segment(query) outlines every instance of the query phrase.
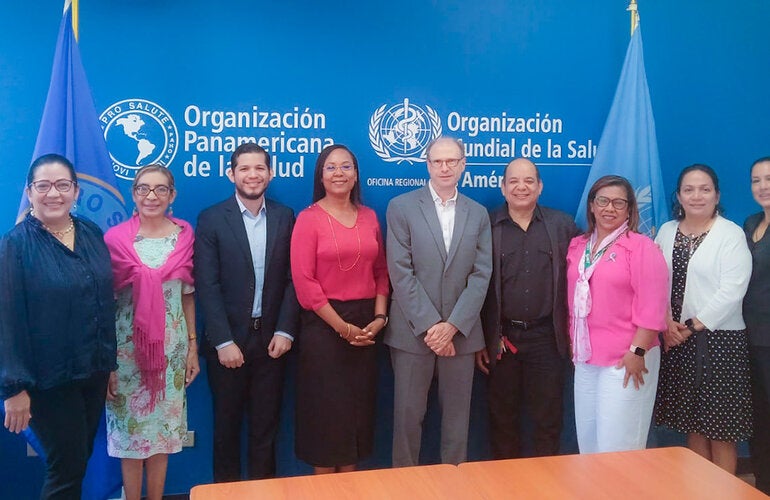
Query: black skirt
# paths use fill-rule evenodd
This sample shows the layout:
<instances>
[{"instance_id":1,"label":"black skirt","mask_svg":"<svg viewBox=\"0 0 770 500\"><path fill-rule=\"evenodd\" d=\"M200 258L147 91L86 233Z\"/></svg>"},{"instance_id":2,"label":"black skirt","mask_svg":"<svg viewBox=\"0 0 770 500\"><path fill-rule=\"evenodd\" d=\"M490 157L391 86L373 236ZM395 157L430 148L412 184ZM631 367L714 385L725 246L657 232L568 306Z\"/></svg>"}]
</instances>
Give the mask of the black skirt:
<instances>
[{"instance_id":1,"label":"black skirt","mask_svg":"<svg viewBox=\"0 0 770 500\"><path fill-rule=\"evenodd\" d=\"M313 311L303 310L301 315L302 329L298 344L298 367L296 400L295 449L297 457L315 467L329 467L356 464L371 453L373 448L377 377L376 346L354 347L343 339ZM350 301L329 301L333 308L344 320L362 328L372 321L374 314L374 298Z\"/></svg>"}]
</instances>

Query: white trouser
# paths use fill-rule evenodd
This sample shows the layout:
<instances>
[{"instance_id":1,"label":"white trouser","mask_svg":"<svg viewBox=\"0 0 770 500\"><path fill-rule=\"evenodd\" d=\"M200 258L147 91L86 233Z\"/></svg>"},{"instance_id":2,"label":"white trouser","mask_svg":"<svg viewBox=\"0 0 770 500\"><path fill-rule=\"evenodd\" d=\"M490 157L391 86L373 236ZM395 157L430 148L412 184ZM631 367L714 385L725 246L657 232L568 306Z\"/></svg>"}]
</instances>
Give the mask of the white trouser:
<instances>
[{"instance_id":1,"label":"white trouser","mask_svg":"<svg viewBox=\"0 0 770 500\"><path fill-rule=\"evenodd\" d=\"M579 453L589 453L645 449L655 400L661 356L660 347L655 346L645 354L645 367L650 372L643 375L644 383L637 391L630 377L627 387L623 388L625 368L618 369L613 366L605 367L576 362L574 381L575 414Z\"/></svg>"}]
</instances>

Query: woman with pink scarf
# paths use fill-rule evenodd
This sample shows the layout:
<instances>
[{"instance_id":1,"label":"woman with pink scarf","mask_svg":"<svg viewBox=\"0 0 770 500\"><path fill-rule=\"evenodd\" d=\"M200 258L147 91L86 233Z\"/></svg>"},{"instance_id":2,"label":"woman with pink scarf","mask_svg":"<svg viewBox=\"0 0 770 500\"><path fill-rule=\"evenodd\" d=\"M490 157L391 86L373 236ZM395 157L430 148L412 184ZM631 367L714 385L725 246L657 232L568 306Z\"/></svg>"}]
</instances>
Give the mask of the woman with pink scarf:
<instances>
[{"instance_id":1,"label":"woman with pink scarf","mask_svg":"<svg viewBox=\"0 0 770 500\"><path fill-rule=\"evenodd\" d=\"M576 428L580 453L619 451L645 448L654 404L661 356L657 332L665 329L668 294L668 271L661 251L650 238L638 233L639 213L633 189L625 178L613 175L599 178L590 189L586 209L588 227L586 233L573 239L568 250L567 260L568 297L570 316L570 330L575 368L574 389Z\"/></svg>"},{"instance_id":2,"label":"woman with pink scarf","mask_svg":"<svg viewBox=\"0 0 770 500\"><path fill-rule=\"evenodd\" d=\"M108 231L104 237L111 255L117 302L116 326L118 341L118 370L111 374L108 390L107 414L108 454L121 458L125 494L127 499L141 498L143 470L146 466L147 499L162 499L169 453L180 452L187 429L185 389L199 373L199 367L196 338L192 272L193 230L187 222L171 217L168 210L176 195L173 176L164 166L150 165L138 171L132 187L136 213L132 218Z\"/></svg>"}]
</instances>

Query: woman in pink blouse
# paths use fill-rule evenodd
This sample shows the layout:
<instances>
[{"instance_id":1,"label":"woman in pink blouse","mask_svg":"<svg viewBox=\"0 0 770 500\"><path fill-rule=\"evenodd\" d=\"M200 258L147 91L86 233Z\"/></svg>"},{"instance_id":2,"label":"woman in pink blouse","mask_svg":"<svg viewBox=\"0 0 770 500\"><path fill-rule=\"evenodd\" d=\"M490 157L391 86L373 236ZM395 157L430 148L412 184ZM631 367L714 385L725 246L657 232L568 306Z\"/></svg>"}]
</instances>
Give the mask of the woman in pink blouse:
<instances>
[{"instance_id":1,"label":"woman in pink blouse","mask_svg":"<svg viewBox=\"0 0 770 500\"><path fill-rule=\"evenodd\" d=\"M639 214L633 189L625 178L613 175L599 178L589 191L586 210L588 225L586 233L573 239L568 250L567 261L568 294L571 335L575 368L574 396L578 444L581 453L587 453L643 449L646 445L655 398L660 360L659 331L665 329L668 293L668 271L661 251L650 238L638 233Z\"/></svg>"},{"instance_id":2,"label":"woman in pink blouse","mask_svg":"<svg viewBox=\"0 0 770 500\"><path fill-rule=\"evenodd\" d=\"M302 309L302 333L299 343L299 363L296 402L296 455L313 466L316 473L346 472L354 470L357 462L371 453L373 447L377 372L375 338L387 323L387 301L389 285L383 240L375 212L361 204L358 163L352 152L344 145L330 145L321 152L315 166L313 204L299 214L293 231L291 245L291 267L296 294Z\"/></svg>"}]
</instances>

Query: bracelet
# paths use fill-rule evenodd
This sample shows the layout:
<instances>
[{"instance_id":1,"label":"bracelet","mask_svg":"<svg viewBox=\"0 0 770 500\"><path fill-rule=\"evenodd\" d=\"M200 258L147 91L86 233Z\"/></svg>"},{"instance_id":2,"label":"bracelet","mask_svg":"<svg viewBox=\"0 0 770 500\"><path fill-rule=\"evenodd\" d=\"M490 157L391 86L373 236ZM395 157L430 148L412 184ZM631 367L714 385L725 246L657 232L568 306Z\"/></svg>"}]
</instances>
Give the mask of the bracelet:
<instances>
[{"instance_id":1,"label":"bracelet","mask_svg":"<svg viewBox=\"0 0 770 500\"><path fill-rule=\"evenodd\" d=\"M197 336L193 334L194 335L189 335L188 338L189 341L193 341L197 340Z\"/></svg>"},{"instance_id":2,"label":"bracelet","mask_svg":"<svg viewBox=\"0 0 770 500\"><path fill-rule=\"evenodd\" d=\"M350 323L346 323L347 330L345 335L344 335L340 332L337 333L343 338L343 339L348 340L349 337L351 332L351 327Z\"/></svg>"},{"instance_id":3,"label":"bracelet","mask_svg":"<svg viewBox=\"0 0 770 500\"><path fill-rule=\"evenodd\" d=\"M382 319L384 320L384 324L383 327L387 326L389 319L387 315L383 314L376 314L375 316L374 314L374 319Z\"/></svg>"}]
</instances>

